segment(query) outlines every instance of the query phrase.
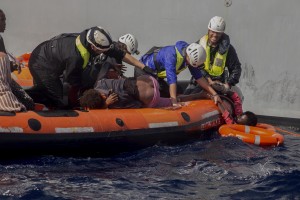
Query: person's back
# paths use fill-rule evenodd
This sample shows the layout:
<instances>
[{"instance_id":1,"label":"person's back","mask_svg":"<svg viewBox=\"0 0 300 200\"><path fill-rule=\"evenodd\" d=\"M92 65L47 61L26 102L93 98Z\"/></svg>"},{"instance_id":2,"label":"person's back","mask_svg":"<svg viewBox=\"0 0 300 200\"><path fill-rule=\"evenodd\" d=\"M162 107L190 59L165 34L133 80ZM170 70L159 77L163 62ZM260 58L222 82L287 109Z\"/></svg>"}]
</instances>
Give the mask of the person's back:
<instances>
[{"instance_id":1,"label":"person's back","mask_svg":"<svg viewBox=\"0 0 300 200\"><path fill-rule=\"evenodd\" d=\"M139 100L144 103L144 107L153 108L168 107L172 106L172 102L170 98L161 97L159 89L159 84L157 80L153 77L149 75L145 75L137 77L137 87L139 95Z\"/></svg>"},{"instance_id":2,"label":"person's back","mask_svg":"<svg viewBox=\"0 0 300 200\"><path fill-rule=\"evenodd\" d=\"M137 78L102 79L97 82L94 89L90 89L86 91L80 99L81 106L89 108L101 108L105 107L100 103L101 99L94 94L96 93L104 99L106 100L109 99L110 103L106 102L107 108L135 108L150 107L155 108L172 106L172 101L168 98L164 98L160 97L157 80L149 75L145 75Z\"/></svg>"},{"instance_id":3,"label":"person's back","mask_svg":"<svg viewBox=\"0 0 300 200\"><path fill-rule=\"evenodd\" d=\"M153 51L148 52L140 58L141 61L152 69L156 71L157 71L157 76L160 78L167 78L168 85L177 81L177 75L183 70L187 67L187 65L185 61L185 55L184 51L185 49L189 44L183 41L178 41L175 45L163 46L165 47L157 48L153 48Z\"/></svg>"},{"instance_id":4,"label":"person's back","mask_svg":"<svg viewBox=\"0 0 300 200\"><path fill-rule=\"evenodd\" d=\"M66 105L63 100L63 81L67 82L73 86L79 86L81 83L81 73L84 62L84 60L81 56L80 52L76 49L76 38L78 41L79 33L64 33L66 34L61 34L43 42L36 47L32 52L29 61L28 66L33 78L35 86L37 90L41 91L41 95L45 98L34 97L37 102L45 104L47 107L60 108L64 108Z\"/></svg>"},{"instance_id":5,"label":"person's back","mask_svg":"<svg viewBox=\"0 0 300 200\"><path fill-rule=\"evenodd\" d=\"M67 34L62 34L48 40L40 44L33 50L31 54L31 58L29 61L29 66L32 67L36 63L36 59L41 59L41 63L42 62L50 63L42 66L45 69L52 71L53 73L61 75L65 69L66 70L66 74L70 73L72 65L69 65L69 62L76 63L76 61L82 64L82 59L80 58L80 54L75 47L75 41L79 34L80 33L69 33L71 34L65 33Z\"/></svg>"},{"instance_id":6,"label":"person's back","mask_svg":"<svg viewBox=\"0 0 300 200\"><path fill-rule=\"evenodd\" d=\"M155 94L154 87L155 87L152 81L148 81L151 79L150 76L139 76L141 77L137 77L137 88L139 92L139 100L145 105L149 105L152 101ZM152 89L149 89L150 88Z\"/></svg>"}]
</instances>

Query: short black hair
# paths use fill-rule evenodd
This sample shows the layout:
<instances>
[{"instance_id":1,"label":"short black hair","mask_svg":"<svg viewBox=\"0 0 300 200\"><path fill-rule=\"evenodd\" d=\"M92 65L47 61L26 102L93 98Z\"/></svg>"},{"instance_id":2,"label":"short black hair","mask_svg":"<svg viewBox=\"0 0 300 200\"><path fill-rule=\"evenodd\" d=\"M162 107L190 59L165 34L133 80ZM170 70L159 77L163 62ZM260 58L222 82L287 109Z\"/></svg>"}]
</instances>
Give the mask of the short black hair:
<instances>
[{"instance_id":1,"label":"short black hair","mask_svg":"<svg viewBox=\"0 0 300 200\"><path fill-rule=\"evenodd\" d=\"M257 120L258 122L256 114L254 114L254 113L250 111L245 111L247 112L242 113L247 116L248 119L246 125L251 126L256 126L257 124Z\"/></svg>"},{"instance_id":2,"label":"short black hair","mask_svg":"<svg viewBox=\"0 0 300 200\"><path fill-rule=\"evenodd\" d=\"M84 108L94 109L98 109L103 108L105 102L97 90L93 89L88 89L90 90L85 91L81 97L80 98L80 106Z\"/></svg>"}]
</instances>

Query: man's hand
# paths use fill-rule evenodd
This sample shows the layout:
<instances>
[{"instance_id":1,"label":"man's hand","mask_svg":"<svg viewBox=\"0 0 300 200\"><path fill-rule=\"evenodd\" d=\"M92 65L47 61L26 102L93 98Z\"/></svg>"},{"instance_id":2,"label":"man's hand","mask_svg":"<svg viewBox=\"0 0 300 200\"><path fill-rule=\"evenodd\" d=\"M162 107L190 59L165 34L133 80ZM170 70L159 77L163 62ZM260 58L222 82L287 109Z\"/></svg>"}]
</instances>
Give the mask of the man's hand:
<instances>
[{"instance_id":1,"label":"man's hand","mask_svg":"<svg viewBox=\"0 0 300 200\"><path fill-rule=\"evenodd\" d=\"M110 93L105 102L107 106L108 106L118 101L118 95L116 93L110 92Z\"/></svg>"},{"instance_id":2,"label":"man's hand","mask_svg":"<svg viewBox=\"0 0 300 200\"><path fill-rule=\"evenodd\" d=\"M213 101L214 101L215 104L222 103L223 103L219 95L217 94L211 96Z\"/></svg>"},{"instance_id":3,"label":"man's hand","mask_svg":"<svg viewBox=\"0 0 300 200\"><path fill-rule=\"evenodd\" d=\"M113 64L114 68L118 73L121 77L124 73L125 73L127 69L125 65L121 64Z\"/></svg>"},{"instance_id":4,"label":"man's hand","mask_svg":"<svg viewBox=\"0 0 300 200\"><path fill-rule=\"evenodd\" d=\"M167 107L163 107L162 109L169 110L178 110L179 109L184 105L180 103L176 103L178 104L174 104L171 106Z\"/></svg>"}]
</instances>

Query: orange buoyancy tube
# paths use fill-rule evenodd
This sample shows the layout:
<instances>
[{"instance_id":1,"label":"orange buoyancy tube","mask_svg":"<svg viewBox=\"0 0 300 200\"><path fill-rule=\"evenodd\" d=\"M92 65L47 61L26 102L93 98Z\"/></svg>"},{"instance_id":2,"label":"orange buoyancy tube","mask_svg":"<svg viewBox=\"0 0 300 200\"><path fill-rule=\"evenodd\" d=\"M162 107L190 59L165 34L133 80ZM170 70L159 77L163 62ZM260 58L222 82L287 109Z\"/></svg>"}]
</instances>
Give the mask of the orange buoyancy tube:
<instances>
[{"instance_id":1,"label":"orange buoyancy tube","mask_svg":"<svg viewBox=\"0 0 300 200\"><path fill-rule=\"evenodd\" d=\"M269 124L261 123L257 123L256 127L263 128L269 130L271 130L276 131L275 127Z\"/></svg>"},{"instance_id":2,"label":"orange buoyancy tube","mask_svg":"<svg viewBox=\"0 0 300 200\"><path fill-rule=\"evenodd\" d=\"M226 125L222 125L219 129L219 133L223 136L227 137L228 136L232 136L237 137L240 139L245 142L262 146L269 146L273 145L277 146L283 144L284 141L284 137L280 134L275 131L275 129L272 125L264 124L257 124L257 126L252 126L233 124L224 124Z\"/></svg>"}]
</instances>

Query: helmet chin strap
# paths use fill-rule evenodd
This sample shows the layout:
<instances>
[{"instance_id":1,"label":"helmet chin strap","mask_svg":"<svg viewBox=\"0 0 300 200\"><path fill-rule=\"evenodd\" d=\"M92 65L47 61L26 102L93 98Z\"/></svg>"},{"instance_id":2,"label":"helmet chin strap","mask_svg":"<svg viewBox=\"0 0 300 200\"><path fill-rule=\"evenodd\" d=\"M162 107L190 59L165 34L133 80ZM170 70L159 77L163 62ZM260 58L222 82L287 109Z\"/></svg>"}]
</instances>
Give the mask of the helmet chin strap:
<instances>
[{"instance_id":1,"label":"helmet chin strap","mask_svg":"<svg viewBox=\"0 0 300 200\"><path fill-rule=\"evenodd\" d=\"M93 49L93 54L98 55L102 53L106 52L106 50L101 50L95 47L94 45L90 44L91 46L92 51Z\"/></svg>"}]
</instances>

